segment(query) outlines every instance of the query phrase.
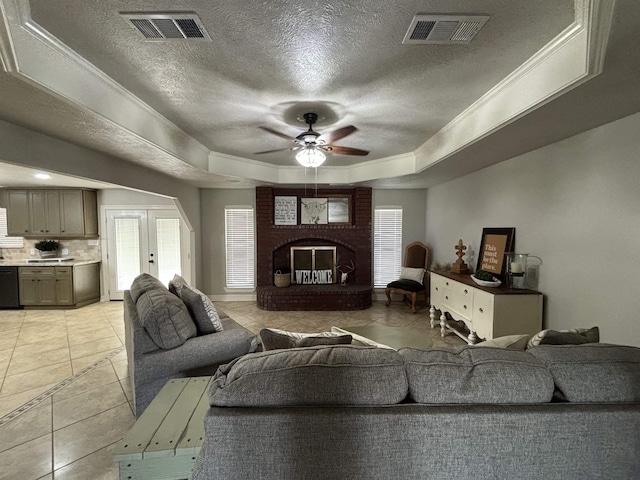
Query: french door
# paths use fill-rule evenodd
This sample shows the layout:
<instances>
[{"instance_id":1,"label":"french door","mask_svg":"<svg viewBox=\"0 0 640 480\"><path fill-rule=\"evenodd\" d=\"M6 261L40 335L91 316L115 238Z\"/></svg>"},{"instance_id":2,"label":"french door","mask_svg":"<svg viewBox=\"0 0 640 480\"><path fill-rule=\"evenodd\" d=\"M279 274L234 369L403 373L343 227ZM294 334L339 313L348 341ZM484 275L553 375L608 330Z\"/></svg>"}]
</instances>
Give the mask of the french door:
<instances>
[{"instance_id":1,"label":"french door","mask_svg":"<svg viewBox=\"0 0 640 480\"><path fill-rule=\"evenodd\" d=\"M181 219L177 210L106 210L108 262L109 268L109 300L121 300L125 290L129 289L135 277L142 273L147 273L157 278L166 286L175 274L182 275L183 248Z\"/></svg>"}]
</instances>

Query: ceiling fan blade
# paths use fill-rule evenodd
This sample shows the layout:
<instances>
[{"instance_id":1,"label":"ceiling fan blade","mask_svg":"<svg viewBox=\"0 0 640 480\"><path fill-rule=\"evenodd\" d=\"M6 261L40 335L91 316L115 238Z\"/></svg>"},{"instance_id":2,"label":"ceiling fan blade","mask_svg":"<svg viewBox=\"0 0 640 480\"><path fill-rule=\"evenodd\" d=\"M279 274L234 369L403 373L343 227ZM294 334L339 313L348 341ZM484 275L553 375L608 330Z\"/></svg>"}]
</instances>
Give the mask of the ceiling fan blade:
<instances>
[{"instance_id":1,"label":"ceiling fan blade","mask_svg":"<svg viewBox=\"0 0 640 480\"><path fill-rule=\"evenodd\" d=\"M259 126L259 128L270 133L285 139L295 142L297 140L296 139L290 136L272 129L268 127L263 126Z\"/></svg>"},{"instance_id":2,"label":"ceiling fan blade","mask_svg":"<svg viewBox=\"0 0 640 480\"><path fill-rule=\"evenodd\" d=\"M261 154L265 154L279 152L287 151L291 151L299 149L299 147L298 146L295 146L291 147L276 149L258 152L253 153L256 155Z\"/></svg>"},{"instance_id":3,"label":"ceiling fan blade","mask_svg":"<svg viewBox=\"0 0 640 480\"><path fill-rule=\"evenodd\" d=\"M347 155L351 155L366 156L369 152L369 151L348 147L326 145L321 147L332 153L336 154Z\"/></svg>"},{"instance_id":4,"label":"ceiling fan blade","mask_svg":"<svg viewBox=\"0 0 640 480\"><path fill-rule=\"evenodd\" d=\"M320 136L320 140L324 140L325 144L330 144L351 134L358 130L353 126L346 126Z\"/></svg>"}]
</instances>

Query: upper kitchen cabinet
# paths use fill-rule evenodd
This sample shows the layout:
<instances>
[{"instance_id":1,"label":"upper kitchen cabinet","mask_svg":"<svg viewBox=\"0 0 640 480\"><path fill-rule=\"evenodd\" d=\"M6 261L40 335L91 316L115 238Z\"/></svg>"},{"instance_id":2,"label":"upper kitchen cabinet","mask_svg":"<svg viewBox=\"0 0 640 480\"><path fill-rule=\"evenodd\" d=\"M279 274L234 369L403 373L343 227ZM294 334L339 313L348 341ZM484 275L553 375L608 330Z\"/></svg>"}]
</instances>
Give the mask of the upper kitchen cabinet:
<instances>
[{"instance_id":1,"label":"upper kitchen cabinet","mask_svg":"<svg viewBox=\"0 0 640 480\"><path fill-rule=\"evenodd\" d=\"M98 236L97 196L95 191L81 190L59 190L60 219L60 234L63 236Z\"/></svg>"},{"instance_id":2,"label":"upper kitchen cabinet","mask_svg":"<svg viewBox=\"0 0 640 480\"><path fill-rule=\"evenodd\" d=\"M59 194L57 190L29 190L29 205L30 235L55 236L60 235L60 217Z\"/></svg>"},{"instance_id":3,"label":"upper kitchen cabinet","mask_svg":"<svg viewBox=\"0 0 640 480\"><path fill-rule=\"evenodd\" d=\"M90 190L70 189L16 190L10 189L8 193L8 235L28 237L98 237L97 193Z\"/></svg>"}]
</instances>

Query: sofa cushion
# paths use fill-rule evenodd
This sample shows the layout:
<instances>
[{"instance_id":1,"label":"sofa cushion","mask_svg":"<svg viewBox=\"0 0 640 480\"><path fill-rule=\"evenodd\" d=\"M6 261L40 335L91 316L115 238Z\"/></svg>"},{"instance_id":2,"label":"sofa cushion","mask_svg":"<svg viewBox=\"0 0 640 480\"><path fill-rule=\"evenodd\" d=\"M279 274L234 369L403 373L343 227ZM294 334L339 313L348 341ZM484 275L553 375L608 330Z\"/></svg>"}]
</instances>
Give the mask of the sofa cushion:
<instances>
[{"instance_id":1,"label":"sofa cushion","mask_svg":"<svg viewBox=\"0 0 640 480\"><path fill-rule=\"evenodd\" d=\"M584 328L564 330L559 331L547 329L548 330L543 330L532 337L531 338L528 343L528 348L539 345L566 345L564 344L574 345L588 343L595 343L599 342L599 330L598 326L590 328Z\"/></svg>"},{"instance_id":2,"label":"sofa cushion","mask_svg":"<svg viewBox=\"0 0 640 480\"><path fill-rule=\"evenodd\" d=\"M482 347L492 347L503 348L513 350L524 351L531 336L526 334L524 335L512 335L500 337L482 342L475 346Z\"/></svg>"},{"instance_id":3,"label":"sofa cushion","mask_svg":"<svg viewBox=\"0 0 640 480\"><path fill-rule=\"evenodd\" d=\"M352 335L341 335L333 332L307 333L291 332L277 329L265 328L260 331L260 336L264 350L284 349L322 345L351 344L352 339Z\"/></svg>"},{"instance_id":4,"label":"sofa cushion","mask_svg":"<svg viewBox=\"0 0 640 480\"><path fill-rule=\"evenodd\" d=\"M187 286L187 282L180 275L174 274L174 276L168 285L168 290L179 297L181 296L182 289Z\"/></svg>"},{"instance_id":5,"label":"sofa cushion","mask_svg":"<svg viewBox=\"0 0 640 480\"><path fill-rule=\"evenodd\" d=\"M223 330L219 315L215 307L209 298L204 294L195 288L185 284L180 290L180 297L187 307L189 312L197 327L198 335L209 334L219 332Z\"/></svg>"},{"instance_id":6,"label":"sofa cushion","mask_svg":"<svg viewBox=\"0 0 640 480\"><path fill-rule=\"evenodd\" d=\"M210 392L210 404L216 406L256 407L261 406L323 405L378 405L397 404L407 396L407 382L403 363L396 351L369 347L358 347L347 345L332 346L321 346L283 350L274 350L246 355L220 368L214 378Z\"/></svg>"},{"instance_id":7,"label":"sofa cushion","mask_svg":"<svg viewBox=\"0 0 640 480\"><path fill-rule=\"evenodd\" d=\"M136 307L141 324L154 342L162 349L170 349L182 345L189 338L196 336L197 330L184 303L165 288L161 289L151 289L143 293L138 299Z\"/></svg>"},{"instance_id":8,"label":"sofa cushion","mask_svg":"<svg viewBox=\"0 0 640 480\"><path fill-rule=\"evenodd\" d=\"M398 352L405 362L410 396L415 402L433 404L521 404L542 403L551 401L554 389L553 379L544 364L525 352L516 351L499 348L465 346L457 349L423 349L404 348Z\"/></svg>"},{"instance_id":9,"label":"sofa cushion","mask_svg":"<svg viewBox=\"0 0 640 480\"><path fill-rule=\"evenodd\" d=\"M153 289L157 289L161 290L168 291L161 281L154 277L146 273L143 273L136 277L132 283L130 290L130 294L132 299L135 304L141 295L146 292Z\"/></svg>"},{"instance_id":10,"label":"sofa cushion","mask_svg":"<svg viewBox=\"0 0 640 480\"><path fill-rule=\"evenodd\" d=\"M406 279L397 280L392 282L387 285L387 288L392 288L399 289L411 292L420 292L425 290L425 286L421 283L411 280Z\"/></svg>"},{"instance_id":11,"label":"sofa cushion","mask_svg":"<svg viewBox=\"0 0 640 480\"><path fill-rule=\"evenodd\" d=\"M562 397L570 402L595 403L640 402L640 348L605 344L583 344L581 345L545 345L529 348L528 353L543 362L548 368Z\"/></svg>"}]
</instances>

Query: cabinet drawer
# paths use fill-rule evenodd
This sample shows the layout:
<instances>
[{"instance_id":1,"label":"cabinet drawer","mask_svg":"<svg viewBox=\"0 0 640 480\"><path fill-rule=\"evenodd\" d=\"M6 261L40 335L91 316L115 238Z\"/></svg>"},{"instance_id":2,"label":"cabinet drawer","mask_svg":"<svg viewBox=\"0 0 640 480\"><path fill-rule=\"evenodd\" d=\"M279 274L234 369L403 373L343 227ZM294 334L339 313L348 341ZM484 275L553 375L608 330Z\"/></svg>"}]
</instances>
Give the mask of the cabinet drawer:
<instances>
[{"instance_id":1,"label":"cabinet drawer","mask_svg":"<svg viewBox=\"0 0 640 480\"><path fill-rule=\"evenodd\" d=\"M49 276L53 277L55 273L54 267L19 267L19 277Z\"/></svg>"},{"instance_id":2,"label":"cabinet drawer","mask_svg":"<svg viewBox=\"0 0 640 480\"><path fill-rule=\"evenodd\" d=\"M442 303L454 312L468 319L471 319L473 306L473 296L472 289L468 289L468 293L464 294L459 291L445 287L443 294L444 296Z\"/></svg>"},{"instance_id":3,"label":"cabinet drawer","mask_svg":"<svg viewBox=\"0 0 640 480\"><path fill-rule=\"evenodd\" d=\"M58 277L66 277L71 276L72 271L72 267L55 267L55 276Z\"/></svg>"},{"instance_id":4,"label":"cabinet drawer","mask_svg":"<svg viewBox=\"0 0 640 480\"><path fill-rule=\"evenodd\" d=\"M462 298L473 298L473 293L475 289L474 288L459 282L454 281L449 279L444 279L444 287L456 295Z\"/></svg>"}]
</instances>

